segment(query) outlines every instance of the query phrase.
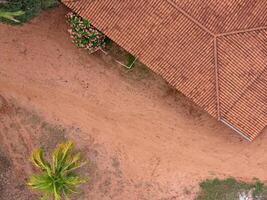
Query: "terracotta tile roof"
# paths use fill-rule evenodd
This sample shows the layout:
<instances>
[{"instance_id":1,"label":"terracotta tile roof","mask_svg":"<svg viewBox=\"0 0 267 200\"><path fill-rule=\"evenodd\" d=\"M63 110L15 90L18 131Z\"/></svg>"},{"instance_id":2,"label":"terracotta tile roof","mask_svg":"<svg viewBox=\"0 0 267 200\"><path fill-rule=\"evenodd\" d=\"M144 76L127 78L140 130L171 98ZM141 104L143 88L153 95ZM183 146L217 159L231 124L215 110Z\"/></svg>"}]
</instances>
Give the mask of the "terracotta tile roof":
<instances>
[{"instance_id":1,"label":"terracotta tile roof","mask_svg":"<svg viewBox=\"0 0 267 200\"><path fill-rule=\"evenodd\" d=\"M264 129L267 124L267 74L266 70L267 54L267 2L260 0L210 0L204 1L198 0L82 0L62 0L66 5L85 18L90 19L91 23L135 56L155 72L167 80L173 87L182 92L214 117L231 127L251 141Z\"/></svg>"},{"instance_id":2,"label":"terracotta tile roof","mask_svg":"<svg viewBox=\"0 0 267 200\"><path fill-rule=\"evenodd\" d=\"M222 33L234 31L244 29L259 27L263 27L267 26L267 4L265 0L205 0L207 1L199 0L173 0L177 5L181 9L188 13L196 20L207 28L214 33Z\"/></svg>"}]
</instances>

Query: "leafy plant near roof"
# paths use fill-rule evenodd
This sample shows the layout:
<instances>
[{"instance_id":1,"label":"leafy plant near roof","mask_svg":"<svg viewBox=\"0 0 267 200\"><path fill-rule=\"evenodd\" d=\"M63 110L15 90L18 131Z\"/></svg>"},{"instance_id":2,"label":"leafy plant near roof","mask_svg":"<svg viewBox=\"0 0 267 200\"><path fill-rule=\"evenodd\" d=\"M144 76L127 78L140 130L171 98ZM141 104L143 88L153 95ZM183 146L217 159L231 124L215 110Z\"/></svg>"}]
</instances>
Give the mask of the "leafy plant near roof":
<instances>
[{"instance_id":1,"label":"leafy plant near roof","mask_svg":"<svg viewBox=\"0 0 267 200\"><path fill-rule=\"evenodd\" d=\"M135 66L135 63L134 63L136 59L136 57L129 53L126 55L127 61L127 66L130 70L131 69Z\"/></svg>"},{"instance_id":2,"label":"leafy plant near roof","mask_svg":"<svg viewBox=\"0 0 267 200\"><path fill-rule=\"evenodd\" d=\"M22 23L27 21L38 15L42 9L53 7L59 4L57 0L7 0L5 1L0 1L0 22L11 23L11 24L18 23Z\"/></svg>"},{"instance_id":3,"label":"leafy plant near roof","mask_svg":"<svg viewBox=\"0 0 267 200\"><path fill-rule=\"evenodd\" d=\"M46 160L42 149L37 149L33 151L31 159L34 166L38 168L41 172L39 174L35 174L31 176L27 184L32 188L42 193L43 195L40 199L49 199L53 196L54 200L68 199L69 195L77 192L77 187L81 184L87 182L78 176L74 171L79 168L86 163L81 161L80 153L74 154L72 153L73 147L73 142L67 142L62 144L61 144L53 151L52 155L51 164Z\"/></svg>"},{"instance_id":4,"label":"leafy plant near roof","mask_svg":"<svg viewBox=\"0 0 267 200\"><path fill-rule=\"evenodd\" d=\"M65 16L67 17L67 22L69 26L70 27L69 32L73 40L73 42L76 46L80 48L84 48L90 51L91 52L95 51L101 48L104 48L106 44L105 41L106 36L101 32L91 25L89 21L84 19L76 14L74 13L69 13Z\"/></svg>"}]
</instances>

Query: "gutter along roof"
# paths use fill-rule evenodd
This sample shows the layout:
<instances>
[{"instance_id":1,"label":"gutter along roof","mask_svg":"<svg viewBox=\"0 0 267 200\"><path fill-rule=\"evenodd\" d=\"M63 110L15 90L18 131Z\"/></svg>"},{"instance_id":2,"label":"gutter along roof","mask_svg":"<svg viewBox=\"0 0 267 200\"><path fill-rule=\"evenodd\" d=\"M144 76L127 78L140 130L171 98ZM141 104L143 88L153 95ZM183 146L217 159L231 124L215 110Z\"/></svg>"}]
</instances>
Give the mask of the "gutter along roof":
<instances>
[{"instance_id":1,"label":"gutter along roof","mask_svg":"<svg viewBox=\"0 0 267 200\"><path fill-rule=\"evenodd\" d=\"M249 140L253 140L267 126L267 24L267 2L260 0L193 0L78 0L74 1L62 0L66 5L84 18L89 19L92 24L121 46L134 55L156 73L160 75L171 85L183 93L211 115L229 126Z\"/></svg>"}]
</instances>

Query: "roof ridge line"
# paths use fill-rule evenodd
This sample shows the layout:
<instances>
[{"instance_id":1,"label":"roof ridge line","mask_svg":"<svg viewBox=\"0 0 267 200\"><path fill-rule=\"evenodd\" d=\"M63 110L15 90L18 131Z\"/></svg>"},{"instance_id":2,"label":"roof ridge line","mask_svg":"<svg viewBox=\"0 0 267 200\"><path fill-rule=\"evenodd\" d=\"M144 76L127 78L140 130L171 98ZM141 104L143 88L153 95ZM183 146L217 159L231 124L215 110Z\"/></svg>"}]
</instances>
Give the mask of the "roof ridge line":
<instances>
[{"instance_id":1,"label":"roof ridge line","mask_svg":"<svg viewBox=\"0 0 267 200\"><path fill-rule=\"evenodd\" d=\"M245 29L237 30L223 33L215 34L216 37L222 37L232 35L243 33L246 33L256 31L263 30L267 29L267 26L263 26L261 27L249 28Z\"/></svg>"},{"instance_id":2,"label":"roof ridge line","mask_svg":"<svg viewBox=\"0 0 267 200\"><path fill-rule=\"evenodd\" d=\"M190 15L185 11L178 6L177 5L174 1L175 0L166 0L167 2L175 8L187 18L198 26L206 32L213 36L216 36L216 34L214 33L206 27L203 25L198 21Z\"/></svg>"}]
</instances>

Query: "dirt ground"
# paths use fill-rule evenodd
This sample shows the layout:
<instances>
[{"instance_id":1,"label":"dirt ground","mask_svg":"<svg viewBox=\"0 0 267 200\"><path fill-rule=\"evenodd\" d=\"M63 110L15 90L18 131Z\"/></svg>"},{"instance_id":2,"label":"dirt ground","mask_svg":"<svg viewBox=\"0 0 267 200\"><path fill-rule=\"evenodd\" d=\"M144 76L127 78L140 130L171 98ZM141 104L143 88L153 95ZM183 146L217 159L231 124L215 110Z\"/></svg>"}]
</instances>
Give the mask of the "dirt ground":
<instances>
[{"instance_id":1,"label":"dirt ground","mask_svg":"<svg viewBox=\"0 0 267 200\"><path fill-rule=\"evenodd\" d=\"M81 170L84 175L90 177L91 181L82 187L82 193L74 199L115 200L192 200L198 190L198 182L205 178L233 176L243 180L250 181L254 177L260 178L263 182L267 180L267 129L252 143L245 141L236 133L200 110L182 95L174 91L159 77L141 68L137 68L132 71L126 71L109 58L100 53L91 56L85 51L77 48L72 44L68 35L64 17L66 10L61 7L44 13L25 25L17 26L0 25L0 93L1 97L0 121L0 200L23 200L36 199L36 194L31 193L24 184L27 176L33 170L29 162L30 153L34 147L41 146L50 151L57 143L70 139L74 141L78 149L82 151L84 158L91 161L90 165Z\"/></svg>"}]
</instances>

